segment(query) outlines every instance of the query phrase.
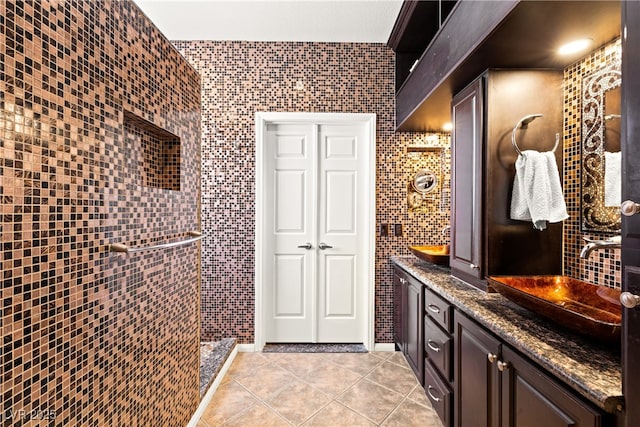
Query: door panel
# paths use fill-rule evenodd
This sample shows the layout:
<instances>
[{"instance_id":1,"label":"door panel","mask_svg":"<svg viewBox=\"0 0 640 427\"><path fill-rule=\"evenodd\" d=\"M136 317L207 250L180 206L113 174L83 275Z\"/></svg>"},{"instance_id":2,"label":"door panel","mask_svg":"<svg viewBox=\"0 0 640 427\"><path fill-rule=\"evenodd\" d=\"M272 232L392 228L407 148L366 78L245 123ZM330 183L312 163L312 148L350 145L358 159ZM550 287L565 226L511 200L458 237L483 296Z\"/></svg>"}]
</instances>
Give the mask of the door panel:
<instances>
[{"instance_id":1,"label":"door panel","mask_svg":"<svg viewBox=\"0 0 640 427\"><path fill-rule=\"evenodd\" d=\"M354 286L355 280L355 257L350 255L345 256L341 255L331 255L326 257L326 285L324 289L325 310L324 314L325 318L345 318L352 319L356 316L355 303L355 298L356 290Z\"/></svg>"},{"instance_id":2,"label":"door panel","mask_svg":"<svg viewBox=\"0 0 640 427\"><path fill-rule=\"evenodd\" d=\"M305 194L306 190L306 175L305 171L295 170L275 170L275 197L276 201L275 216L275 233L304 233L306 224L305 205L306 199Z\"/></svg>"},{"instance_id":3,"label":"door panel","mask_svg":"<svg viewBox=\"0 0 640 427\"><path fill-rule=\"evenodd\" d=\"M265 186L268 190L265 210L267 214L265 224L269 224L269 229L266 235L266 244L265 257L269 271L265 275L267 279L265 285L265 331L267 339L272 342L309 342L313 337L313 302L310 296L314 291L315 262L315 250L298 247L314 241L314 213L316 198L314 175L316 171L315 160L313 154L315 149L314 128L310 125L269 125L267 129L265 155L267 169Z\"/></svg>"},{"instance_id":4,"label":"door panel","mask_svg":"<svg viewBox=\"0 0 640 427\"><path fill-rule=\"evenodd\" d=\"M306 272L305 257L302 255L276 255L275 263L274 292L274 307L273 312L275 318L304 317L306 309L304 304L305 298L305 282Z\"/></svg>"},{"instance_id":5,"label":"door panel","mask_svg":"<svg viewBox=\"0 0 640 427\"><path fill-rule=\"evenodd\" d=\"M364 209L357 209L366 203L365 194L356 189L368 187L364 179L367 161L360 146L366 139L366 131L363 125L322 125L318 126L319 156L319 194L318 243L326 243L330 248L318 251L318 314L318 341L323 342L363 342L364 318L363 293L366 288L362 278L366 277L366 262L360 262L361 254L365 253L364 243L366 239L359 235L361 226L366 220ZM342 313L339 315L329 315L329 313Z\"/></svg>"},{"instance_id":6,"label":"door panel","mask_svg":"<svg viewBox=\"0 0 640 427\"><path fill-rule=\"evenodd\" d=\"M325 218L327 218L325 234L342 233L355 233L356 217L356 201L355 194L356 176L355 172L349 171L327 171L325 180L327 187L327 193Z\"/></svg>"}]
</instances>

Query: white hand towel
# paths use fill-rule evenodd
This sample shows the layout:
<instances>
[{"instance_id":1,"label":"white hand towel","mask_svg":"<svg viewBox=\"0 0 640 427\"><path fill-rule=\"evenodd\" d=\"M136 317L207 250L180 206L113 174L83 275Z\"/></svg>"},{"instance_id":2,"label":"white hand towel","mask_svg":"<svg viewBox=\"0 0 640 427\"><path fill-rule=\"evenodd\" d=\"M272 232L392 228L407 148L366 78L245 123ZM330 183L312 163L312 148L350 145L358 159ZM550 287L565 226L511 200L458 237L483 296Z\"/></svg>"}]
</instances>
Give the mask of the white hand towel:
<instances>
[{"instance_id":1,"label":"white hand towel","mask_svg":"<svg viewBox=\"0 0 640 427\"><path fill-rule=\"evenodd\" d=\"M614 206L620 206L621 202L621 152L605 152L604 153L605 162L604 185L604 204L609 207Z\"/></svg>"},{"instance_id":2,"label":"white hand towel","mask_svg":"<svg viewBox=\"0 0 640 427\"><path fill-rule=\"evenodd\" d=\"M541 152L527 150L517 157L516 164L516 171L511 203L511 218L515 220L532 221L535 229L544 230L547 222L555 223L567 219L568 215L561 185L557 164L553 152Z\"/></svg>"}]
</instances>

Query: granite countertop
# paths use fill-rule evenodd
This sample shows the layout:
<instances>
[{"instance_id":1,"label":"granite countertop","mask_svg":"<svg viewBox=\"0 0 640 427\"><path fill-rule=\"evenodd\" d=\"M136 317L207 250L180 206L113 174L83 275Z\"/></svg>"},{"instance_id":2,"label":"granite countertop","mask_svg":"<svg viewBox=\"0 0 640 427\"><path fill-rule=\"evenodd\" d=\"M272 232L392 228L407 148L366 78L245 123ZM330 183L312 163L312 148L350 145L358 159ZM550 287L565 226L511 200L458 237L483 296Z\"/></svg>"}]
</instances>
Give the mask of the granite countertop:
<instances>
[{"instance_id":1,"label":"granite countertop","mask_svg":"<svg viewBox=\"0 0 640 427\"><path fill-rule=\"evenodd\" d=\"M486 293L450 275L450 269L421 261L412 256L391 257L391 261L406 271L454 305L457 309L488 329L501 339L530 358L587 399L606 411L612 413L616 412L617 406L622 403L621 357L618 349L610 349L586 340L580 336L564 330L510 301L496 293Z\"/></svg>"}]
</instances>

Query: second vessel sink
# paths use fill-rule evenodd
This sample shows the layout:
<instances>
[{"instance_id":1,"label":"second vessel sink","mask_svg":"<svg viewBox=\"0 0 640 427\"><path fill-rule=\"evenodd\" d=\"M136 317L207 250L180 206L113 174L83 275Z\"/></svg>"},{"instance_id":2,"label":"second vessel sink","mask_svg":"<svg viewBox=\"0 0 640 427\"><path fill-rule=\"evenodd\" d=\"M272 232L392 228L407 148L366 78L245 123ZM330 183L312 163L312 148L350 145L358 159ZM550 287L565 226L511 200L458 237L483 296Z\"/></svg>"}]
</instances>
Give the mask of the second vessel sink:
<instances>
[{"instance_id":1,"label":"second vessel sink","mask_svg":"<svg viewBox=\"0 0 640 427\"><path fill-rule=\"evenodd\" d=\"M621 328L622 310L619 300L620 290L591 284L565 276L489 276L489 283L496 291L519 305L545 317L566 328L604 342L612 342L619 341Z\"/></svg>"},{"instance_id":2,"label":"second vessel sink","mask_svg":"<svg viewBox=\"0 0 640 427\"><path fill-rule=\"evenodd\" d=\"M440 265L449 266L449 245L425 246L410 246L409 248L412 253L417 257L422 260L435 264Z\"/></svg>"}]
</instances>

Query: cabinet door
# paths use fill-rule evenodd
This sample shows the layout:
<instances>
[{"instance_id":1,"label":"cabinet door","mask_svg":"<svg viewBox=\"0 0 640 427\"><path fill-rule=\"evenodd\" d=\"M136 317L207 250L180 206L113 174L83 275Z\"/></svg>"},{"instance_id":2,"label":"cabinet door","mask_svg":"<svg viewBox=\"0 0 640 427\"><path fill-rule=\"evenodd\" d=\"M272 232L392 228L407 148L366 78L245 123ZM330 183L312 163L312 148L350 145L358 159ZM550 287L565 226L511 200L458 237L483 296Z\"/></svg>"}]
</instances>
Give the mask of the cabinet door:
<instances>
[{"instance_id":1,"label":"cabinet door","mask_svg":"<svg viewBox=\"0 0 640 427\"><path fill-rule=\"evenodd\" d=\"M450 264L452 269L472 278L481 279L483 275L482 266L482 177L483 144L482 131L482 80L478 79L475 83L469 86L454 97L452 103L453 130L452 137L452 187Z\"/></svg>"},{"instance_id":2,"label":"cabinet door","mask_svg":"<svg viewBox=\"0 0 640 427\"><path fill-rule=\"evenodd\" d=\"M406 325L407 341L406 343L407 347L406 354L408 361L422 385L424 382L424 350L423 321L424 317L423 294L423 285L410 278L408 289Z\"/></svg>"},{"instance_id":3,"label":"cabinet door","mask_svg":"<svg viewBox=\"0 0 640 427\"><path fill-rule=\"evenodd\" d=\"M486 332L474 322L456 312L454 316L455 341L454 348L455 353L454 364L454 381L455 385L454 400L455 409L454 420L456 427L498 427L500 414L500 389L499 372L495 364L500 355L501 345L499 341Z\"/></svg>"},{"instance_id":4,"label":"cabinet door","mask_svg":"<svg viewBox=\"0 0 640 427\"><path fill-rule=\"evenodd\" d=\"M394 319L394 341L401 352L406 353L406 318L407 290L408 284L400 271L395 270L394 275Z\"/></svg>"},{"instance_id":5,"label":"cabinet door","mask_svg":"<svg viewBox=\"0 0 640 427\"><path fill-rule=\"evenodd\" d=\"M600 414L575 397L535 367L505 346L502 350L502 361L508 364L502 375L502 426L525 427L593 427L600 426L601 420Z\"/></svg>"}]
</instances>

